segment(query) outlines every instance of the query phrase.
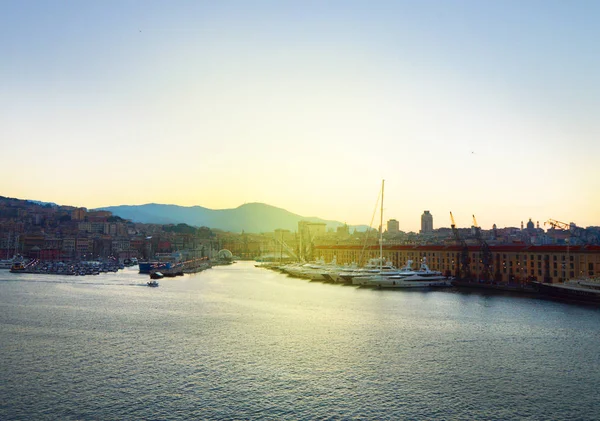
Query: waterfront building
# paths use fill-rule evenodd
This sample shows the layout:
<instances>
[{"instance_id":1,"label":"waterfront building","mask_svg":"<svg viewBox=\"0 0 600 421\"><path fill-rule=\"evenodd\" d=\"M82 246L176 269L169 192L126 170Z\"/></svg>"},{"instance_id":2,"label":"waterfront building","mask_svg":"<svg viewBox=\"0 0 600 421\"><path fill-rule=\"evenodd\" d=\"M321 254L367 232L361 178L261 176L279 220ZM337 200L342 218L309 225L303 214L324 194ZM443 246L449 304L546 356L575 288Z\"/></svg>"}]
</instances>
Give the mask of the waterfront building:
<instances>
[{"instance_id":1,"label":"waterfront building","mask_svg":"<svg viewBox=\"0 0 600 421\"><path fill-rule=\"evenodd\" d=\"M116 239L112 240L111 249L113 255L120 255L121 252L128 252L130 249L130 242L128 238L118 238L120 239Z\"/></svg>"},{"instance_id":2,"label":"waterfront building","mask_svg":"<svg viewBox=\"0 0 600 421\"><path fill-rule=\"evenodd\" d=\"M35 248L40 251L44 246L45 240L45 236L42 234L35 234L31 234L22 236L22 249L23 253L28 254ZM38 257L40 256L35 256Z\"/></svg>"},{"instance_id":3,"label":"waterfront building","mask_svg":"<svg viewBox=\"0 0 600 421\"><path fill-rule=\"evenodd\" d=\"M144 237L136 236L138 237L131 238L130 241L130 250L134 250L138 253L136 254L142 257L145 246L145 241Z\"/></svg>"},{"instance_id":4,"label":"waterfront building","mask_svg":"<svg viewBox=\"0 0 600 421\"><path fill-rule=\"evenodd\" d=\"M70 237L68 238L63 238L62 245L62 251L64 256L69 257L73 257L75 253L76 242L75 238Z\"/></svg>"},{"instance_id":5,"label":"waterfront building","mask_svg":"<svg viewBox=\"0 0 600 421\"><path fill-rule=\"evenodd\" d=\"M500 282L521 284L533 281L556 283L575 278L600 276L600 246L532 245L523 243L511 245L493 245L489 246L492 257L491 273L495 281ZM461 248L455 245L384 245L383 257L398 267L404 266L409 259L416 265L425 257L430 268L449 275L455 274L459 266ZM335 255L339 264L358 262L361 266L371 258L379 257L379 246L374 243L366 247L358 245L321 245L315 247L315 254L323 256L326 261L331 261ZM477 280L484 271L480 246L469 245L470 271Z\"/></svg>"},{"instance_id":6,"label":"waterfront building","mask_svg":"<svg viewBox=\"0 0 600 421\"><path fill-rule=\"evenodd\" d=\"M87 238L77 238L76 241L76 257L80 257L89 253L92 252L93 248L93 242L91 241Z\"/></svg>"},{"instance_id":7,"label":"waterfront building","mask_svg":"<svg viewBox=\"0 0 600 421\"><path fill-rule=\"evenodd\" d=\"M423 234L429 234L433 232L433 217L429 210L425 210L421 217L421 228L420 233Z\"/></svg>"}]
</instances>

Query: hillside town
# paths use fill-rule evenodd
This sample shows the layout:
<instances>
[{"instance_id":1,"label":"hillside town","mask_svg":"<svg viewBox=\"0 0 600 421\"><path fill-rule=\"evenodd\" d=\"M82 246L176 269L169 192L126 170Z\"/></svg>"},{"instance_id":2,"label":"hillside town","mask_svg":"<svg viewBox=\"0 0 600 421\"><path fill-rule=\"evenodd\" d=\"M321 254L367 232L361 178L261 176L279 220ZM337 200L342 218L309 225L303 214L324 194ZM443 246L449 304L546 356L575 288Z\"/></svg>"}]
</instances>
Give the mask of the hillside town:
<instances>
[{"instance_id":1,"label":"hillside town","mask_svg":"<svg viewBox=\"0 0 600 421\"><path fill-rule=\"evenodd\" d=\"M47 261L78 260L94 260L117 259L122 262L127 259L148 259L160 254L167 254L185 250L189 255L184 257L210 258L220 249L215 233L206 227L195 228L184 224L174 225L140 224L120 218L107 211L89 211L85 208L50 204L42 204L25 200L0 197L0 259L10 259L14 256Z\"/></svg>"}]
</instances>

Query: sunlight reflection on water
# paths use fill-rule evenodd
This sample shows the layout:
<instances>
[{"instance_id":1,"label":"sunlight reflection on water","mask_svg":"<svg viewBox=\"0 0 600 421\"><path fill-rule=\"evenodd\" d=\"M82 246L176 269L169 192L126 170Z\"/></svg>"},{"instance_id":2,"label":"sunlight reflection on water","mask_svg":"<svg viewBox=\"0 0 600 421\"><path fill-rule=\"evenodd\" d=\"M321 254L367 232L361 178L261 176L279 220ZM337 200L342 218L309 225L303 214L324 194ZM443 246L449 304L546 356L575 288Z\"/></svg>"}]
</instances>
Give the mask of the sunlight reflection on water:
<instances>
[{"instance_id":1,"label":"sunlight reflection on water","mask_svg":"<svg viewBox=\"0 0 600 421\"><path fill-rule=\"evenodd\" d=\"M0 419L326 419L524 419L595 419L597 397L592 392L600 387L600 310L528 298L452 291L380 291L303 281L255 267L249 261L178 278L161 280L160 288L145 288L146 277L129 270L115 274L84 277L44 277L0 272L0 350Z\"/></svg>"}]
</instances>

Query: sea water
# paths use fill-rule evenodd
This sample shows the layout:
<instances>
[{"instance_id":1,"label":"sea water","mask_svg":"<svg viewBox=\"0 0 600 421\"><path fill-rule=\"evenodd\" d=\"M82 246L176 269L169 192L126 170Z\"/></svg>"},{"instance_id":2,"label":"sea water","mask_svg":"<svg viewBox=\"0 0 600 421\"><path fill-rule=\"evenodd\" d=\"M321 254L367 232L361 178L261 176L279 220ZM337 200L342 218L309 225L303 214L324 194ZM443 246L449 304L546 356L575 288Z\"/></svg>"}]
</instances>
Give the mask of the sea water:
<instances>
[{"instance_id":1,"label":"sea water","mask_svg":"<svg viewBox=\"0 0 600 421\"><path fill-rule=\"evenodd\" d=\"M163 420L318 419L467 419L488 420L511 419L598 419L600 412L600 309L526 297L454 290L427 291L375 290L305 281L254 266L253 262L239 262L229 266L218 266L200 273L161 280L159 288L147 288L148 275L140 275L132 268L116 273L85 277L0 273L0 420L119 420L132 419Z\"/></svg>"}]
</instances>

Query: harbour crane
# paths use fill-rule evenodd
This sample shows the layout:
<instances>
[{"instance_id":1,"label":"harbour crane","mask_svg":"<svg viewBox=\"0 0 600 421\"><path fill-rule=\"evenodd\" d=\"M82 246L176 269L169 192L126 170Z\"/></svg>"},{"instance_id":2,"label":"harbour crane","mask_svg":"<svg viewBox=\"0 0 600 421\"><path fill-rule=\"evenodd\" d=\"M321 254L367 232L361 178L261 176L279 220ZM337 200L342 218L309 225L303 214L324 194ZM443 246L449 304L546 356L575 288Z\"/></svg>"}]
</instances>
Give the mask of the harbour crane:
<instances>
[{"instance_id":1,"label":"harbour crane","mask_svg":"<svg viewBox=\"0 0 600 421\"><path fill-rule=\"evenodd\" d=\"M545 221L543 226L550 225L552 230L559 229L569 231L570 235L576 237L580 240L585 244L600 244L600 233L595 232L585 228L579 227L574 223L569 224L559 221L552 219Z\"/></svg>"},{"instance_id":2,"label":"harbour crane","mask_svg":"<svg viewBox=\"0 0 600 421\"><path fill-rule=\"evenodd\" d=\"M470 262L468 246L465 241L465 240L461 238L455 223L455 221L451 211L450 213L451 223L451 227L454 237L456 244L461 248L460 257L460 265L461 266L457 265L456 270L456 277L460 279L466 280L470 280L471 276L470 269Z\"/></svg>"},{"instance_id":3,"label":"harbour crane","mask_svg":"<svg viewBox=\"0 0 600 421\"><path fill-rule=\"evenodd\" d=\"M544 221L544 226L549 225L550 225L552 229L556 229L557 228L565 230L570 230L570 225L563 222L552 219L550 219L545 222Z\"/></svg>"},{"instance_id":4,"label":"harbour crane","mask_svg":"<svg viewBox=\"0 0 600 421\"><path fill-rule=\"evenodd\" d=\"M481 250L481 263L483 264L482 279L485 281L491 281L493 258L489 246L483 238L481 234L481 227L477 223L475 215L473 215L473 220L475 232L475 236L480 246Z\"/></svg>"}]
</instances>

